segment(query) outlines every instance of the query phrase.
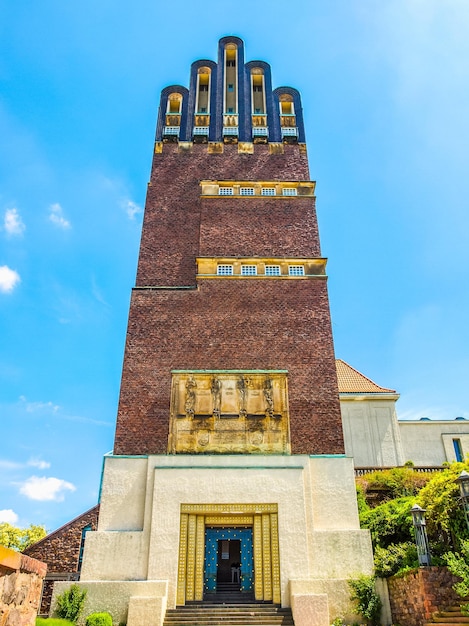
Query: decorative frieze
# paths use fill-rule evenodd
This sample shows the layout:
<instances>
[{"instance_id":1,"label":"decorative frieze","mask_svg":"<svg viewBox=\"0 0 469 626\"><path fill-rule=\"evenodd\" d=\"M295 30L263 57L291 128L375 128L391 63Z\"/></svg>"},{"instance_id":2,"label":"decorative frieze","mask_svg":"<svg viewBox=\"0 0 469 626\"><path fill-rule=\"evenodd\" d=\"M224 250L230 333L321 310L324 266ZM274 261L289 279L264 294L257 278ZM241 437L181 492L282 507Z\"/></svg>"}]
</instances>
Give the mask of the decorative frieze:
<instances>
[{"instance_id":1,"label":"decorative frieze","mask_svg":"<svg viewBox=\"0 0 469 626\"><path fill-rule=\"evenodd\" d=\"M203 372L173 372L171 400L171 423L169 441L169 453L267 453L286 454L290 452L289 428L286 373L250 371L205 371Z\"/></svg>"}]
</instances>

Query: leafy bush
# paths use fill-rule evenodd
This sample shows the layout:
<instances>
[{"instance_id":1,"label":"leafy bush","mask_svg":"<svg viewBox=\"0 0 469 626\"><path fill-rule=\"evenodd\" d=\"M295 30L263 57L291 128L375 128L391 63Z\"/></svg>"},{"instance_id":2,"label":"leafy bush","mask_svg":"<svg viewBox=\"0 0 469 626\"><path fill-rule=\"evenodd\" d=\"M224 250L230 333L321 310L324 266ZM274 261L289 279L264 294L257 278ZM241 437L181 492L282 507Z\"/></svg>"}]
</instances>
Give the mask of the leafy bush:
<instances>
[{"instance_id":1,"label":"leafy bush","mask_svg":"<svg viewBox=\"0 0 469 626\"><path fill-rule=\"evenodd\" d=\"M426 509L427 532L431 541L444 544L457 551L460 545L460 541L469 537L465 520L464 513L459 500L459 488L456 479L463 469L469 470L467 463L452 463L450 467L441 472L434 474L432 478L420 492L418 496L418 504Z\"/></svg>"},{"instance_id":2,"label":"leafy bush","mask_svg":"<svg viewBox=\"0 0 469 626\"><path fill-rule=\"evenodd\" d=\"M415 496L419 491L430 480L432 475L428 473L416 472L410 467L398 467L387 470L380 470L366 474L357 478L357 484L363 491L366 496L367 491L378 490L386 491L389 499L393 499L408 496Z\"/></svg>"},{"instance_id":3,"label":"leafy bush","mask_svg":"<svg viewBox=\"0 0 469 626\"><path fill-rule=\"evenodd\" d=\"M370 622L373 625L379 624L382 604L381 600L375 589L375 577L362 574L358 578L349 580L349 585L352 591L350 598L355 604L357 612Z\"/></svg>"},{"instance_id":4,"label":"leafy bush","mask_svg":"<svg viewBox=\"0 0 469 626\"><path fill-rule=\"evenodd\" d=\"M449 552L443 557L451 573L460 578L461 580L453 586L454 589L459 596L463 598L469 597L469 540L461 540L461 554ZM467 616L469 615L469 604L465 604L461 606L463 614Z\"/></svg>"},{"instance_id":5,"label":"leafy bush","mask_svg":"<svg viewBox=\"0 0 469 626\"><path fill-rule=\"evenodd\" d=\"M86 619L86 626L112 626L113 622L112 621L112 616L107 612L97 612L89 615Z\"/></svg>"},{"instance_id":6,"label":"leafy bush","mask_svg":"<svg viewBox=\"0 0 469 626\"><path fill-rule=\"evenodd\" d=\"M72 622L76 622L82 611L87 593L86 590L81 591L79 585L73 584L69 589L65 591L57 597L56 613L60 617L71 621Z\"/></svg>"},{"instance_id":7,"label":"leafy bush","mask_svg":"<svg viewBox=\"0 0 469 626\"><path fill-rule=\"evenodd\" d=\"M372 541L374 546L386 547L390 545L413 540L412 519L411 520L410 510L415 502L415 498L412 496L391 500L365 512L360 515L360 524L362 528L366 528L370 529Z\"/></svg>"},{"instance_id":8,"label":"leafy bush","mask_svg":"<svg viewBox=\"0 0 469 626\"><path fill-rule=\"evenodd\" d=\"M391 544L386 547L376 546L374 553L374 560L375 572L378 577L384 578L392 576L401 571L419 566L416 544L410 541L396 544Z\"/></svg>"}]
</instances>

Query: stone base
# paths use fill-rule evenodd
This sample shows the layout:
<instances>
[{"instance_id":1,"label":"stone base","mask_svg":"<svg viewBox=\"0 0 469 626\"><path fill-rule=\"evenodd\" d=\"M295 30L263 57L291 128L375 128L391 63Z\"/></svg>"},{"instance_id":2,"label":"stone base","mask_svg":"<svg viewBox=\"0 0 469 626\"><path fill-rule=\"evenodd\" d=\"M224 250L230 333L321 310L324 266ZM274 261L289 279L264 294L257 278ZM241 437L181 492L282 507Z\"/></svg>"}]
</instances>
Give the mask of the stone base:
<instances>
[{"instance_id":1,"label":"stone base","mask_svg":"<svg viewBox=\"0 0 469 626\"><path fill-rule=\"evenodd\" d=\"M51 616L55 615L56 598L73 584L77 584L82 589L87 591L84 609L77 625L82 626L88 615L94 612L108 611L112 616L114 624L125 623L129 626L161 626L165 615L168 585L166 581L89 581L76 583L68 582L55 582L51 604Z\"/></svg>"}]
</instances>

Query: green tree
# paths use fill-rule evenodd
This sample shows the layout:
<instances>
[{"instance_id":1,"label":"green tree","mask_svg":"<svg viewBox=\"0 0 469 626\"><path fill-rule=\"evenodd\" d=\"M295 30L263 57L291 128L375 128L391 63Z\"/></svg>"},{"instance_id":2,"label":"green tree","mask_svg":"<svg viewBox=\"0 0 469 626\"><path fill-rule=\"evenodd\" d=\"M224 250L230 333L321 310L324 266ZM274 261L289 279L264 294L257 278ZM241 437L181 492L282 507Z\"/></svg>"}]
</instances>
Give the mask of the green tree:
<instances>
[{"instance_id":1,"label":"green tree","mask_svg":"<svg viewBox=\"0 0 469 626\"><path fill-rule=\"evenodd\" d=\"M46 536L47 532L44 526L40 525L31 525L26 528L20 528L12 525L6 522L0 523L0 545L19 551L23 551L30 546Z\"/></svg>"}]
</instances>

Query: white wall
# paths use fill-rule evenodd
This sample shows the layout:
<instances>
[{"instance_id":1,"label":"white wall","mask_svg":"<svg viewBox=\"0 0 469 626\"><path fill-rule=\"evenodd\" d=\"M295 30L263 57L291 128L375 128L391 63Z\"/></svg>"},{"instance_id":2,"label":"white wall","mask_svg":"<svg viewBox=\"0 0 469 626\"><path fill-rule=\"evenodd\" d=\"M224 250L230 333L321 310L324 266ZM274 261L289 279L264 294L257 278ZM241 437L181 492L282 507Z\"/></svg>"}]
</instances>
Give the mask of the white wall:
<instances>
[{"instance_id":1,"label":"white wall","mask_svg":"<svg viewBox=\"0 0 469 626\"><path fill-rule=\"evenodd\" d=\"M387 394L341 394L340 398L346 455L354 458L355 467L387 467L401 465L405 462L401 440L401 434L397 422L397 416L395 406L398 396Z\"/></svg>"}]
</instances>

